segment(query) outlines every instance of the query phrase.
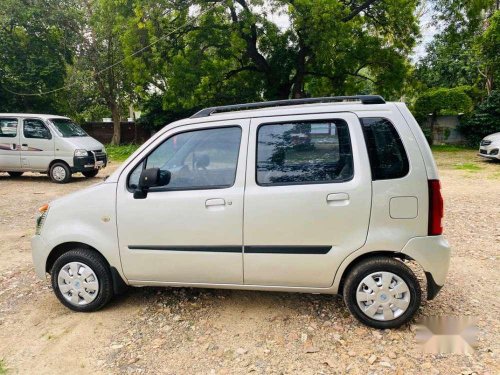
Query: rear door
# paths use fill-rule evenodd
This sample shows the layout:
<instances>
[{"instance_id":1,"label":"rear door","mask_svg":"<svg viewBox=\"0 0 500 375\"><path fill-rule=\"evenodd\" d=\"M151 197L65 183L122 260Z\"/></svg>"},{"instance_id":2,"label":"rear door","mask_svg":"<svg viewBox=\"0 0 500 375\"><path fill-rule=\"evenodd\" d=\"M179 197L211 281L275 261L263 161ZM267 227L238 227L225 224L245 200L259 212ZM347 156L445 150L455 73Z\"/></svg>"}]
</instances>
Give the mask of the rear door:
<instances>
[{"instance_id":1,"label":"rear door","mask_svg":"<svg viewBox=\"0 0 500 375\"><path fill-rule=\"evenodd\" d=\"M346 255L362 247L366 240L371 206L371 175L361 127L357 116L351 113L326 114L276 117L253 119L251 123L247 168L244 213L244 284L251 285L310 287L329 287L332 283L337 268Z\"/></svg>"},{"instance_id":2,"label":"rear door","mask_svg":"<svg viewBox=\"0 0 500 375\"><path fill-rule=\"evenodd\" d=\"M21 170L20 147L19 141L20 137L20 128L18 119L14 117L2 117L0 120L0 170L15 171Z\"/></svg>"},{"instance_id":3,"label":"rear door","mask_svg":"<svg viewBox=\"0 0 500 375\"><path fill-rule=\"evenodd\" d=\"M21 159L23 169L41 171L47 171L50 163L54 159L55 153L55 143L50 130L47 126L41 119L31 118L23 119L23 130L21 136Z\"/></svg>"}]
</instances>

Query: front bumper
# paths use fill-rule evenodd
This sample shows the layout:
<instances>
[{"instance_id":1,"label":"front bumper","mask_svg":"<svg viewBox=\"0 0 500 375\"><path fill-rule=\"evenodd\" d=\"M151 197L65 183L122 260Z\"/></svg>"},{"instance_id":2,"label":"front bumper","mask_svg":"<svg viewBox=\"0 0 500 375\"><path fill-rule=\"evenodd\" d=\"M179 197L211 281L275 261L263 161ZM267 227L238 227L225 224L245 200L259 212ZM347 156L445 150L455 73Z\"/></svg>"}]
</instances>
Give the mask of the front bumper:
<instances>
[{"instance_id":1,"label":"front bumper","mask_svg":"<svg viewBox=\"0 0 500 375\"><path fill-rule=\"evenodd\" d=\"M89 155L82 157L73 157L73 166L71 169L72 173L80 172L84 172L91 171L97 169L101 169L106 167L108 162L107 154L103 153L95 153L89 152Z\"/></svg>"},{"instance_id":2,"label":"front bumper","mask_svg":"<svg viewBox=\"0 0 500 375\"><path fill-rule=\"evenodd\" d=\"M36 235L31 238L32 257L35 270L37 276L42 279L46 279L46 264L48 252L48 248L46 243L40 235Z\"/></svg>"},{"instance_id":3,"label":"front bumper","mask_svg":"<svg viewBox=\"0 0 500 375\"><path fill-rule=\"evenodd\" d=\"M441 288L444 284L449 267L451 255L451 250L447 241L444 236L428 236L426 237L416 237L410 240L405 246L401 252L413 259L420 264L426 273L428 294L428 299L433 299L438 293Z\"/></svg>"},{"instance_id":4,"label":"front bumper","mask_svg":"<svg viewBox=\"0 0 500 375\"><path fill-rule=\"evenodd\" d=\"M480 146L478 156L484 157L489 159L500 160L500 151L498 145L490 145L486 146Z\"/></svg>"}]
</instances>

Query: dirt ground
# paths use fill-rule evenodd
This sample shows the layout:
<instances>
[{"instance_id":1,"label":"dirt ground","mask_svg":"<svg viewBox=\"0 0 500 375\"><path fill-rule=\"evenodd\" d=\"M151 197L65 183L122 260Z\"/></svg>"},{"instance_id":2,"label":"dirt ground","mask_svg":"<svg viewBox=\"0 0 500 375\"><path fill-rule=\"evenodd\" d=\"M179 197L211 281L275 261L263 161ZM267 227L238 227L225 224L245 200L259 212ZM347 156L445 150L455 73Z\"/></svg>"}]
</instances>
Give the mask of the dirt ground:
<instances>
[{"instance_id":1,"label":"dirt ground","mask_svg":"<svg viewBox=\"0 0 500 375\"><path fill-rule=\"evenodd\" d=\"M366 328L351 317L338 296L239 291L147 288L134 289L115 299L108 307L97 313L81 314L72 312L61 305L51 291L48 281L40 281L35 277L31 261L30 238L33 234L37 207L55 198L99 181L76 178L67 185L52 184L45 176L27 174L18 180L0 173L0 373L26 374L97 373L231 374L235 373L308 374L348 373L353 374L499 374L500 326L499 287L496 283L500 278L498 259L500 247L500 165L479 160L473 151L436 153L445 199L445 232L453 251L447 283L435 300L424 304L413 323L396 330L382 331ZM415 338L415 322L425 316L476 316L479 332L476 350L472 355L437 355L421 353ZM113 165L98 176L109 173Z\"/></svg>"}]
</instances>

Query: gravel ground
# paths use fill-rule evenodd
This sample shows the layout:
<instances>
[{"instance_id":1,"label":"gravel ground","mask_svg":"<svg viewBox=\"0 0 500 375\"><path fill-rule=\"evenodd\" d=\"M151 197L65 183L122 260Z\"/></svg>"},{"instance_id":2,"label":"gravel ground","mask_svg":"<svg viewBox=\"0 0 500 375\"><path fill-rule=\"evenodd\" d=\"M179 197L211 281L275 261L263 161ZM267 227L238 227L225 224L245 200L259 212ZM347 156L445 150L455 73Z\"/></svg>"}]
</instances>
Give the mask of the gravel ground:
<instances>
[{"instance_id":1,"label":"gravel ground","mask_svg":"<svg viewBox=\"0 0 500 375\"><path fill-rule=\"evenodd\" d=\"M440 170L446 206L445 231L453 250L448 282L436 299L423 305L413 323L396 330L379 331L365 327L351 317L338 296L220 290L170 289L148 288L134 289L117 298L105 310L90 314L75 314L62 306L51 292L48 282L37 280L32 269L29 240L33 233L36 208L45 202L98 181L79 178L66 185L51 184L45 176L29 175L16 180L0 173L0 337L0 372L27 374L93 373L238 374L248 373L295 374L327 374L334 373L365 374L499 374L499 286L492 282L500 279L498 260L500 245L500 164L480 161L472 151L436 153L436 157ZM443 355L423 354L415 341L415 322L425 316L476 316L479 332L476 350L472 355ZM112 166L100 174L110 172Z\"/></svg>"}]
</instances>

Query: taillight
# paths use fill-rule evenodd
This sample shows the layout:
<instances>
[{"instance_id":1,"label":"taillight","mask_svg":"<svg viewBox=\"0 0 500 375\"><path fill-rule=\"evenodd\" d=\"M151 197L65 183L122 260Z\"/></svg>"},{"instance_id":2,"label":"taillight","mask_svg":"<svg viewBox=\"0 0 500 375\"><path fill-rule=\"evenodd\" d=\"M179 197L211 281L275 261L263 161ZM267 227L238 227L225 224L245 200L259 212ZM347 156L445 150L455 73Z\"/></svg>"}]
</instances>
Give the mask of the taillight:
<instances>
[{"instance_id":1,"label":"taillight","mask_svg":"<svg viewBox=\"0 0 500 375\"><path fill-rule=\"evenodd\" d=\"M429 206L428 229L428 235L431 236L436 235L440 235L443 233L442 220L444 211L443 200L441 192L441 186L439 180L428 180L429 194Z\"/></svg>"}]
</instances>

